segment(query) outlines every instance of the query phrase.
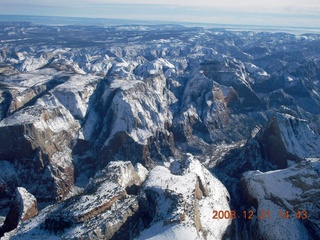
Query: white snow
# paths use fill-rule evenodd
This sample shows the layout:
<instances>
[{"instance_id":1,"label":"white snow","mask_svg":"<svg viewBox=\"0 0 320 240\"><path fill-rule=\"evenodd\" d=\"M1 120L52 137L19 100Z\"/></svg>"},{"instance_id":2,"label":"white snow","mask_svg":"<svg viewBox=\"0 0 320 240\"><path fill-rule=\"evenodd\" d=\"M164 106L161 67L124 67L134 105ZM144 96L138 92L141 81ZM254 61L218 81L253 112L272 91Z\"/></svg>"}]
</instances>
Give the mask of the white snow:
<instances>
[{"instance_id":1,"label":"white snow","mask_svg":"<svg viewBox=\"0 0 320 240\"><path fill-rule=\"evenodd\" d=\"M39 117L32 115L34 114L30 114L27 112L20 113L22 112L11 115L11 116L8 117L3 119L0 123L0 127L8 126L12 126L21 124L25 124L32 123L40 118L37 118Z\"/></svg>"},{"instance_id":2,"label":"white snow","mask_svg":"<svg viewBox=\"0 0 320 240\"><path fill-rule=\"evenodd\" d=\"M16 194L19 194L19 198L20 198L23 205L22 208L23 212L22 210L21 218L23 218L25 216L28 209L32 208L37 201L35 197L31 194L24 188L22 187L18 187L16 191Z\"/></svg>"},{"instance_id":3,"label":"white snow","mask_svg":"<svg viewBox=\"0 0 320 240\"><path fill-rule=\"evenodd\" d=\"M143 82L144 81L134 80L117 80L119 79L112 81L111 86L110 84L110 89L115 89L119 88L123 90L128 90L134 88L136 84L142 84Z\"/></svg>"},{"instance_id":4,"label":"white snow","mask_svg":"<svg viewBox=\"0 0 320 240\"><path fill-rule=\"evenodd\" d=\"M134 167L142 182L144 182L145 181L147 177L149 172L142 164L138 163L134 166Z\"/></svg>"},{"instance_id":5,"label":"white snow","mask_svg":"<svg viewBox=\"0 0 320 240\"><path fill-rule=\"evenodd\" d=\"M133 184L140 185L141 181L140 177L133 166L131 162L127 161L113 161L108 164L107 168L109 173L113 175L112 180L113 181L120 185L121 187L126 188L127 186L131 186ZM141 167L143 167L142 165L140 168L142 171Z\"/></svg>"},{"instance_id":6,"label":"white snow","mask_svg":"<svg viewBox=\"0 0 320 240\"><path fill-rule=\"evenodd\" d=\"M247 62L245 63L244 63L246 68L248 72L253 74L257 74L261 76L269 76L269 74L261 68L260 68L253 64L248 62Z\"/></svg>"},{"instance_id":7,"label":"white snow","mask_svg":"<svg viewBox=\"0 0 320 240\"><path fill-rule=\"evenodd\" d=\"M263 237L267 239L307 239L309 235L302 222L296 216L297 211L305 210L305 206L309 205L309 214L313 215L310 211L319 211L313 199L317 199L319 191L314 189L319 189L319 174L310 164L301 162L303 163L296 164L286 169L273 171L264 173L257 171L246 172L243 176L247 186L247 190L250 195L258 200L258 209L255 210L259 213L261 210L270 211L270 219L266 218L263 220L259 219L258 228ZM290 219L280 218L279 211L285 212L287 209L289 212ZM318 166L320 162L316 161Z\"/></svg>"},{"instance_id":8,"label":"white snow","mask_svg":"<svg viewBox=\"0 0 320 240\"><path fill-rule=\"evenodd\" d=\"M198 236L195 228L189 225L174 224L165 226L164 227L162 222L159 222L154 224L151 228L144 230L139 237L135 238L137 240L143 240L147 239L152 240L174 240L172 239L179 240L177 239L186 240L194 240L203 239Z\"/></svg>"},{"instance_id":9,"label":"white snow","mask_svg":"<svg viewBox=\"0 0 320 240\"><path fill-rule=\"evenodd\" d=\"M38 236L41 236L41 239L48 240L60 240L61 238L59 237L44 231L41 229L41 225L45 220L48 215L52 212L56 211L61 205L62 204L58 204L54 205L51 205L45 208L37 215L33 218L21 224L17 232L17 234L15 234L15 232L7 234L7 239L5 235L4 240L16 240L33 239L33 238L37 239Z\"/></svg>"},{"instance_id":10,"label":"white snow","mask_svg":"<svg viewBox=\"0 0 320 240\"><path fill-rule=\"evenodd\" d=\"M166 132L164 128L166 122L170 123L172 120L172 114L169 110L169 105L174 102L177 101L173 94L171 95L169 91L165 88L166 80L163 75L157 75L142 82L142 81L115 79L105 91L103 95L103 99L106 99L112 91L118 90L112 100L111 108L112 108L114 118L110 125L106 126L106 128L111 128L109 138L105 141L105 145L108 145L110 141L116 133L122 131L128 133L136 142L146 145L148 138L158 131ZM90 129L94 129L86 125L85 132Z\"/></svg>"},{"instance_id":11,"label":"white snow","mask_svg":"<svg viewBox=\"0 0 320 240\"><path fill-rule=\"evenodd\" d=\"M320 149L320 139L319 135L312 131L312 130L309 126L305 120L297 118L291 115L287 114L283 114L277 113L276 118L279 125L280 130L282 139L286 146L288 152L301 158L301 159L315 157L319 157L318 149Z\"/></svg>"},{"instance_id":12,"label":"white snow","mask_svg":"<svg viewBox=\"0 0 320 240\"><path fill-rule=\"evenodd\" d=\"M164 73L165 77L169 77L174 76L176 72L175 67L175 66L166 59L160 58L158 58L150 62L148 62L139 66L135 69L135 73L138 75L143 76L154 75Z\"/></svg>"},{"instance_id":13,"label":"white snow","mask_svg":"<svg viewBox=\"0 0 320 240\"><path fill-rule=\"evenodd\" d=\"M60 113L53 117L48 117L50 118L46 120L44 116L38 117L37 121L33 122L34 126L40 130L46 131L44 130L49 129L53 132L57 133L63 131L71 131L69 130L73 128L77 128L81 127L79 125L74 119L70 112L65 109L53 95L49 96L45 96L42 98L38 99L36 105L38 105L46 108L49 113L47 114L54 114L57 108L59 109ZM45 114L47 113L42 113Z\"/></svg>"},{"instance_id":14,"label":"white snow","mask_svg":"<svg viewBox=\"0 0 320 240\"><path fill-rule=\"evenodd\" d=\"M95 208L99 208L101 206L105 203L111 200L115 195L123 193L123 189L119 188L119 185L115 183L107 181L107 182L102 183L97 190L94 195L85 194L87 195L82 195L77 202L77 204L75 205L70 206L70 213L74 216L82 216L89 213ZM98 200L101 196L101 200L99 202Z\"/></svg>"},{"instance_id":15,"label":"white snow","mask_svg":"<svg viewBox=\"0 0 320 240\"><path fill-rule=\"evenodd\" d=\"M48 59L45 58L41 55L39 58L31 57L25 59L19 69L22 72L27 72L35 70L40 68L44 66L48 63Z\"/></svg>"},{"instance_id":16,"label":"white snow","mask_svg":"<svg viewBox=\"0 0 320 240\"><path fill-rule=\"evenodd\" d=\"M157 198L157 208L156 219L154 223L150 228L143 231L137 239L205 239L201 232L197 233L194 223L195 216L194 207L195 201L199 201L199 211L202 228L206 230L208 234L207 239L221 239L227 228L231 222L227 219L212 219L213 210L230 210L228 199L230 199L229 193L220 181L215 178L212 174L201 165L190 153L188 157L183 164L183 168L182 175L174 175L166 167L158 166L151 170L143 186L143 189L150 189L160 195ZM179 196L183 202L183 206L178 205L174 212L170 211L170 202L167 198L165 192L169 191ZM201 200L196 200L195 195L195 189L198 176L208 191L208 196L203 196ZM164 226L162 222L166 219L179 219L182 213L186 214L185 220L178 224L175 223ZM175 170L175 174L179 172Z\"/></svg>"},{"instance_id":17,"label":"white snow","mask_svg":"<svg viewBox=\"0 0 320 240\"><path fill-rule=\"evenodd\" d=\"M62 84L56 87L53 91L53 93L62 105L70 111L72 115L78 118L83 119L86 114L90 97L93 93L95 89L97 83L99 79L99 77L91 75L72 75L69 80Z\"/></svg>"},{"instance_id":18,"label":"white snow","mask_svg":"<svg viewBox=\"0 0 320 240\"><path fill-rule=\"evenodd\" d=\"M42 69L36 70L31 72L21 73L18 75L9 76L4 79L5 82L13 86L16 88L24 90L29 88L33 86L37 86L45 83L49 81L53 78L61 74L62 73L60 73L54 69L50 68L44 68L46 69Z\"/></svg>"}]
</instances>

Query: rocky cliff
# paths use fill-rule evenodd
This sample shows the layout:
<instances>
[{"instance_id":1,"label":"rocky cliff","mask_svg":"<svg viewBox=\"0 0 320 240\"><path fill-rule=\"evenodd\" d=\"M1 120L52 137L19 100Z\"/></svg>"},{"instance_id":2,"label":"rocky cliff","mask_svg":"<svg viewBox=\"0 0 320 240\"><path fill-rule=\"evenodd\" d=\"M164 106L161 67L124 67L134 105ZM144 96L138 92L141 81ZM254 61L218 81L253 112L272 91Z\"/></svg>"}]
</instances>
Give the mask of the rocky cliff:
<instances>
[{"instance_id":1,"label":"rocky cliff","mask_svg":"<svg viewBox=\"0 0 320 240\"><path fill-rule=\"evenodd\" d=\"M36 198L25 189L21 187L18 187L15 192L15 196L11 204L10 209L1 228L0 229L0 237L2 237L8 232L12 231L11 235L12 234L14 234L16 228L29 219L30 219L37 215L38 211ZM7 239L8 235L4 237Z\"/></svg>"}]
</instances>

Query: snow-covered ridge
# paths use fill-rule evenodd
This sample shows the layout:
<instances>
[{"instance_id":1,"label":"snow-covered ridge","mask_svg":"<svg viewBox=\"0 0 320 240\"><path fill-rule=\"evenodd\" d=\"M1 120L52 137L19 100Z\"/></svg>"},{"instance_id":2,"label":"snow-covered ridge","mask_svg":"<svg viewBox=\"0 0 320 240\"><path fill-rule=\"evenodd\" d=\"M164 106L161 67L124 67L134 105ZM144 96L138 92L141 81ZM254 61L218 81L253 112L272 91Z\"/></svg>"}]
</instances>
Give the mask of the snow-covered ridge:
<instances>
[{"instance_id":1,"label":"snow-covered ridge","mask_svg":"<svg viewBox=\"0 0 320 240\"><path fill-rule=\"evenodd\" d=\"M149 238L156 239L221 239L225 233L227 228L232 222L228 219L212 219L212 214L213 210L230 210L229 203L230 197L228 192L219 180L218 180L207 170L190 153L184 162L171 162L171 166L174 166L171 171L166 167L158 166L152 170L143 186L143 190L147 195L156 194L156 210L154 219L151 227L143 232L138 239L145 239ZM181 174L177 175L178 171Z\"/></svg>"},{"instance_id":2,"label":"snow-covered ridge","mask_svg":"<svg viewBox=\"0 0 320 240\"><path fill-rule=\"evenodd\" d=\"M319 159L312 162L303 162L292 166L283 170L272 171L264 173L257 171L253 171L245 173L243 178L245 189L249 196L257 200L257 206L252 208L253 211L259 214L260 211L270 211L270 220L267 216L264 221L258 221L252 225L259 229L259 237L266 239L275 239L273 238L286 239L289 237L295 239L305 239L309 238L309 231L304 223L308 220L314 222L316 226L320 223L316 213L320 210L316 203L319 195ZM284 214L287 210L289 215L285 215L291 219L286 219ZM282 238L280 236L284 234Z\"/></svg>"},{"instance_id":3,"label":"snow-covered ridge","mask_svg":"<svg viewBox=\"0 0 320 240\"><path fill-rule=\"evenodd\" d=\"M318 149L320 148L320 136L313 131L309 126L306 120L300 119L295 117L288 114L277 114L276 117L279 127L281 134L282 139L285 144L288 151L290 153L297 156L302 159L316 157L320 157Z\"/></svg>"},{"instance_id":4,"label":"snow-covered ridge","mask_svg":"<svg viewBox=\"0 0 320 240\"><path fill-rule=\"evenodd\" d=\"M55 96L64 107L69 110L72 115L77 119L83 119L87 113L88 103L90 98L94 91L96 87L97 82L99 81L99 77L88 75L77 75L70 77L70 79L64 83L56 87L53 92Z\"/></svg>"},{"instance_id":5,"label":"snow-covered ridge","mask_svg":"<svg viewBox=\"0 0 320 240\"><path fill-rule=\"evenodd\" d=\"M54 96L46 96L46 97L39 99L35 105L35 107L28 107L20 111L15 113L8 117L4 119L0 122L0 127L19 125L26 124L32 124L41 131L45 131L47 129L53 132L58 132L72 128L72 124L76 124L70 112L66 110ZM55 115L59 111L61 111L59 115L53 118L48 117L51 115Z\"/></svg>"}]
</instances>

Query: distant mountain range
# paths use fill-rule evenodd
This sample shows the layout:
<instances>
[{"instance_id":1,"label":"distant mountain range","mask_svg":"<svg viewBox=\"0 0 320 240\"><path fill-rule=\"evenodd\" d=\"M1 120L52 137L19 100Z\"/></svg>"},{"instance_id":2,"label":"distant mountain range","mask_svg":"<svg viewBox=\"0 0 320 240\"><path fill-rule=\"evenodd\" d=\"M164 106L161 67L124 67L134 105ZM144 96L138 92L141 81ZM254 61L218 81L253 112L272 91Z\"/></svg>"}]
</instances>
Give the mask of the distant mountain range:
<instances>
[{"instance_id":1,"label":"distant mountain range","mask_svg":"<svg viewBox=\"0 0 320 240\"><path fill-rule=\"evenodd\" d=\"M272 26L256 25L226 24L204 23L182 22L175 22L166 20L162 21L146 20L120 19L104 18L95 18L73 17L49 16L16 15L0 15L0 21L17 21L22 22L24 21L42 25L83 25L87 26L91 25L98 26L104 26L127 25L150 25L169 24L182 25L188 27L195 27L216 28L221 30L236 31L255 31L278 32L284 32L296 34L311 33L320 33L320 28L283 26Z\"/></svg>"}]
</instances>

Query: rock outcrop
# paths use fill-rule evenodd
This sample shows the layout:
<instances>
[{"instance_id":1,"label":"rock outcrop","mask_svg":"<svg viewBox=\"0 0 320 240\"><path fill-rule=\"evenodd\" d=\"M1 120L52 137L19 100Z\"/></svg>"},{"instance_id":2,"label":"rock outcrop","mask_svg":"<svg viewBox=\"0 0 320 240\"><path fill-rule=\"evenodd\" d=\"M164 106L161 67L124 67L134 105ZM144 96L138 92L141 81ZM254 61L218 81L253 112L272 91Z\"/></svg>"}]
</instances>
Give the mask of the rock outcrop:
<instances>
[{"instance_id":1,"label":"rock outcrop","mask_svg":"<svg viewBox=\"0 0 320 240\"><path fill-rule=\"evenodd\" d=\"M190 154L183 162L172 161L170 169L162 166L158 166L151 170L140 194L141 196L142 213L148 216L150 227L142 232L138 239L154 238L157 239L221 239L226 234L228 226L231 224L231 219L213 219L213 210L224 211L230 211L229 204L230 197L228 192L223 185Z\"/></svg>"},{"instance_id":2,"label":"rock outcrop","mask_svg":"<svg viewBox=\"0 0 320 240\"><path fill-rule=\"evenodd\" d=\"M320 210L317 200L320 196L319 185L319 181L320 159L307 159L307 160L296 164L288 168L281 170L265 172L255 171L246 172L242 180L243 191L246 193L248 201L247 200L246 209L251 209L255 212L255 216L261 216L262 211L269 212L269 217L267 214L263 220L250 221L249 226L251 232L254 238L263 239L316 239L320 236L319 219L318 214Z\"/></svg>"},{"instance_id":3,"label":"rock outcrop","mask_svg":"<svg viewBox=\"0 0 320 240\"><path fill-rule=\"evenodd\" d=\"M259 133L258 138L259 143L260 143L263 156L269 161L275 164L280 168L284 168L288 167L288 161L292 161L296 162L306 158L310 158L319 157L320 140L320 136L310 128L306 120L301 119L287 113L276 113L270 120L265 128ZM295 115L297 114L288 112Z\"/></svg>"},{"instance_id":4,"label":"rock outcrop","mask_svg":"<svg viewBox=\"0 0 320 240\"><path fill-rule=\"evenodd\" d=\"M65 239L70 235L74 239L81 239L85 238L96 239L129 239L138 235L140 227L139 224L142 218L141 211L138 204L137 191L139 187L145 179L146 169L140 165L136 166L138 173L130 162L117 161L109 163L106 168L97 173L91 180L82 194L72 198L55 206L50 206L42 210L37 217L21 226L15 238L32 236L39 237L48 234L53 236L58 235Z\"/></svg>"},{"instance_id":5,"label":"rock outcrop","mask_svg":"<svg viewBox=\"0 0 320 240\"><path fill-rule=\"evenodd\" d=\"M15 230L18 226L27 220L34 217L38 213L37 202L36 198L25 189L21 187L18 187L15 192L15 196L11 204L10 209L3 224L0 229L0 237L4 236L5 233L8 232Z\"/></svg>"},{"instance_id":6,"label":"rock outcrop","mask_svg":"<svg viewBox=\"0 0 320 240\"><path fill-rule=\"evenodd\" d=\"M13 239L31 236L59 235L63 238L70 236L74 239L88 238L93 239L130 239L134 238L143 239L150 237L163 238L164 236L180 239L192 238L209 239L222 238L226 233L228 227L231 223L231 219L212 219L212 209L229 210L229 194L222 184L190 154L184 162L172 161L170 170L166 167L157 166L148 174L147 170L138 164L135 169L130 162L110 162L107 167L95 176L81 195L54 206L50 206L42 210L37 217L21 226Z\"/></svg>"},{"instance_id":7,"label":"rock outcrop","mask_svg":"<svg viewBox=\"0 0 320 240\"><path fill-rule=\"evenodd\" d=\"M72 141L76 138L79 125L72 116L57 100L54 96L46 95L38 100L33 107L26 107L4 119L0 123L0 159L8 161L15 167L16 185L25 187L39 199L45 200L62 199L67 195L74 182L74 173L71 154Z\"/></svg>"}]
</instances>

